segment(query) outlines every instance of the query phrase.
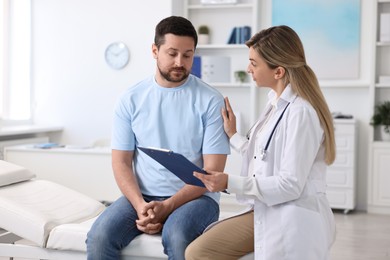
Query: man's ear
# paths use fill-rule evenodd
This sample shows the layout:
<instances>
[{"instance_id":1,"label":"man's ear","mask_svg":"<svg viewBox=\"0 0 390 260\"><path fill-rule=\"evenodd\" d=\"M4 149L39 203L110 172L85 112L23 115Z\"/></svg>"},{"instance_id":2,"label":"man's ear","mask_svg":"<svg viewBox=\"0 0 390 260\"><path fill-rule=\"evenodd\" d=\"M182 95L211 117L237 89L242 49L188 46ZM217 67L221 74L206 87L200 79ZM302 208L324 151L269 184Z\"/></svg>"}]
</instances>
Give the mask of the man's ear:
<instances>
[{"instance_id":1,"label":"man's ear","mask_svg":"<svg viewBox=\"0 0 390 260\"><path fill-rule=\"evenodd\" d=\"M286 72L284 67L279 66L279 68L278 66L275 70L275 76L274 74L275 79L282 79L284 77L285 73Z\"/></svg>"},{"instance_id":2,"label":"man's ear","mask_svg":"<svg viewBox=\"0 0 390 260\"><path fill-rule=\"evenodd\" d=\"M158 53L158 49L157 45L153 43L152 46L152 52L153 58L157 59Z\"/></svg>"}]
</instances>

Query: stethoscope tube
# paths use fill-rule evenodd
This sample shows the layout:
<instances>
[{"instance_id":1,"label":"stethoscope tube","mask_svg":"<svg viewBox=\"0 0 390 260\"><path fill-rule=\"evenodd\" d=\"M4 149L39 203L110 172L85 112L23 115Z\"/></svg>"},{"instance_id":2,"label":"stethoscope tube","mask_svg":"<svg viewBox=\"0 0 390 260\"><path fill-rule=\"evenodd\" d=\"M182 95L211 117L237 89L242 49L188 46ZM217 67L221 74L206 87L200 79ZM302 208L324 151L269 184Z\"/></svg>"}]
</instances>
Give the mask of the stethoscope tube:
<instances>
[{"instance_id":1,"label":"stethoscope tube","mask_svg":"<svg viewBox=\"0 0 390 260\"><path fill-rule=\"evenodd\" d=\"M290 104L290 102L288 102L288 103L285 108L284 108L275 125L267 141L265 148L261 149L260 154L260 158L261 160L265 160L267 153L267 151L273 136L275 131L283 116L286 110ZM249 136L248 139L249 141Z\"/></svg>"}]
</instances>

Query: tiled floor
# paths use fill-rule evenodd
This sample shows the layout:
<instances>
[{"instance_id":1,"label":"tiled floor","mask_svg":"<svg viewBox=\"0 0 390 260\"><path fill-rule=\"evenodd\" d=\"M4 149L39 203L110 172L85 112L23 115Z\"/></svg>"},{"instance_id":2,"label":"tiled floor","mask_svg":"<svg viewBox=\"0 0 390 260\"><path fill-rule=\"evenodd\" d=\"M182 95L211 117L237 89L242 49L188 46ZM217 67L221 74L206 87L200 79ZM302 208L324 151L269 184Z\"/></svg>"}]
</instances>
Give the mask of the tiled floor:
<instances>
[{"instance_id":1,"label":"tiled floor","mask_svg":"<svg viewBox=\"0 0 390 260\"><path fill-rule=\"evenodd\" d=\"M346 215L340 212L335 212L337 234L335 243L332 248L331 253L331 260L390 260L390 215L380 215L368 214L360 212L351 212Z\"/></svg>"}]
</instances>

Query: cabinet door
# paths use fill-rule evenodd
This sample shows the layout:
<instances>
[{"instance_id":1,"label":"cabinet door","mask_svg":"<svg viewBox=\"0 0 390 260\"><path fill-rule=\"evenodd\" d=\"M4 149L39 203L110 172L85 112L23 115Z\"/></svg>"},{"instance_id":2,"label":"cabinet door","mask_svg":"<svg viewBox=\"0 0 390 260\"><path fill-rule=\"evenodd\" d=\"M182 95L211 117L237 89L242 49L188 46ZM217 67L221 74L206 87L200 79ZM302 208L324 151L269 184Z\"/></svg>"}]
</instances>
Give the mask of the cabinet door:
<instances>
[{"instance_id":1,"label":"cabinet door","mask_svg":"<svg viewBox=\"0 0 390 260\"><path fill-rule=\"evenodd\" d=\"M375 205L390 206L390 149L386 148L374 148L373 153L373 185L372 194L373 202Z\"/></svg>"}]
</instances>

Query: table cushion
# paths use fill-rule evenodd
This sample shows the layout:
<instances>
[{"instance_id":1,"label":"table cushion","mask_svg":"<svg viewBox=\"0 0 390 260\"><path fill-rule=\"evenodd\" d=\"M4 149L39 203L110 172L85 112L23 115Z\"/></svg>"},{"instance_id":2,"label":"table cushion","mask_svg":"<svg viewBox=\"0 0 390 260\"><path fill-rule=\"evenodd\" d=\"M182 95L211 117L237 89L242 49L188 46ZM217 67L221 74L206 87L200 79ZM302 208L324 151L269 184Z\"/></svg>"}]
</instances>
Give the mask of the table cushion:
<instances>
[{"instance_id":1,"label":"table cushion","mask_svg":"<svg viewBox=\"0 0 390 260\"><path fill-rule=\"evenodd\" d=\"M94 217L104 210L104 205L97 201L88 197L85 195L53 182L44 180L31 180L5 186L0 188L0 227L37 244L38 246L45 247L49 234L53 228L59 225L67 223L80 223L86 220Z\"/></svg>"},{"instance_id":2,"label":"table cushion","mask_svg":"<svg viewBox=\"0 0 390 260\"><path fill-rule=\"evenodd\" d=\"M87 237L87 234L96 218L94 218L78 224L64 224L56 227L51 231L46 248L61 250L81 251L86 252L86 246L85 242ZM161 241L161 235L153 235L143 234L136 237L127 247L122 250L122 255L131 256L145 256L165 259L168 257L163 252L163 247Z\"/></svg>"},{"instance_id":3,"label":"table cushion","mask_svg":"<svg viewBox=\"0 0 390 260\"><path fill-rule=\"evenodd\" d=\"M33 173L26 169L20 166L7 162L3 160L0 160L0 187L23 181L29 180L35 177L37 177Z\"/></svg>"}]
</instances>

